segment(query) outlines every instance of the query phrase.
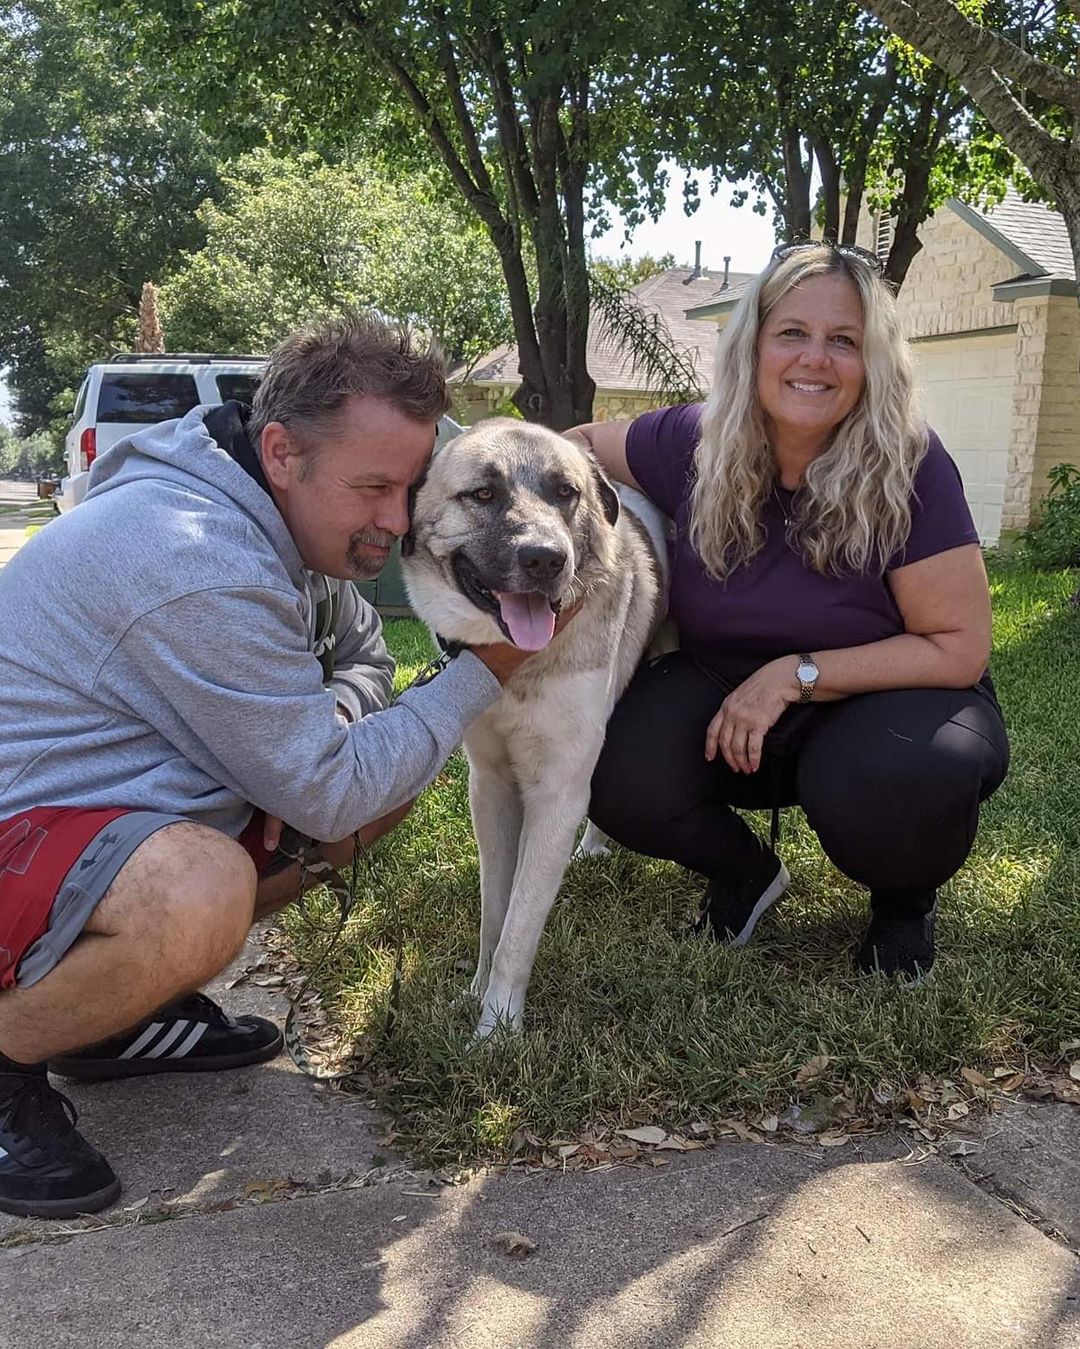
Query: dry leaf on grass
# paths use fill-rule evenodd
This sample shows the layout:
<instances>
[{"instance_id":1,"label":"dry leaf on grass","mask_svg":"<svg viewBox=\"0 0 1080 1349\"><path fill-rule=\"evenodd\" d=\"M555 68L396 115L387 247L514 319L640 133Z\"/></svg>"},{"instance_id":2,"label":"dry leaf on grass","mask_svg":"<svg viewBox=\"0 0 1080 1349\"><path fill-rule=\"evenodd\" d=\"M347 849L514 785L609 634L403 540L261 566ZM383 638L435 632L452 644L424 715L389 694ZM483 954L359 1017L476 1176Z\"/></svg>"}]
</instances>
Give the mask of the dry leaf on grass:
<instances>
[{"instance_id":1,"label":"dry leaf on grass","mask_svg":"<svg viewBox=\"0 0 1080 1349\"><path fill-rule=\"evenodd\" d=\"M961 1069L960 1074L966 1082L973 1086L986 1089L992 1085L990 1081L982 1073L970 1068L965 1067Z\"/></svg>"},{"instance_id":2,"label":"dry leaf on grass","mask_svg":"<svg viewBox=\"0 0 1080 1349\"><path fill-rule=\"evenodd\" d=\"M648 1144L655 1146L665 1141L668 1136L666 1131L656 1126L642 1126L637 1128L616 1130L617 1134L637 1142Z\"/></svg>"},{"instance_id":3,"label":"dry leaf on grass","mask_svg":"<svg viewBox=\"0 0 1080 1349\"><path fill-rule=\"evenodd\" d=\"M507 1231L498 1234L495 1238L495 1243L505 1254L519 1258L524 1258L534 1253L537 1248L535 1243L525 1234L515 1231Z\"/></svg>"},{"instance_id":4,"label":"dry leaf on grass","mask_svg":"<svg viewBox=\"0 0 1080 1349\"><path fill-rule=\"evenodd\" d=\"M763 1139L749 1127L740 1121L734 1119L726 1118L718 1121L717 1128L719 1132L731 1132L743 1141L759 1144L763 1143Z\"/></svg>"},{"instance_id":5,"label":"dry leaf on grass","mask_svg":"<svg viewBox=\"0 0 1080 1349\"><path fill-rule=\"evenodd\" d=\"M831 1148L845 1145L851 1141L850 1136L845 1133L834 1131L827 1131L817 1135L817 1141L820 1146L826 1148Z\"/></svg>"},{"instance_id":6,"label":"dry leaf on grass","mask_svg":"<svg viewBox=\"0 0 1080 1349\"><path fill-rule=\"evenodd\" d=\"M798 1069L795 1079L797 1084L802 1084L820 1076L831 1061L830 1055L824 1053L820 1053L811 1058Z\"/></svg>"}]
</instances>

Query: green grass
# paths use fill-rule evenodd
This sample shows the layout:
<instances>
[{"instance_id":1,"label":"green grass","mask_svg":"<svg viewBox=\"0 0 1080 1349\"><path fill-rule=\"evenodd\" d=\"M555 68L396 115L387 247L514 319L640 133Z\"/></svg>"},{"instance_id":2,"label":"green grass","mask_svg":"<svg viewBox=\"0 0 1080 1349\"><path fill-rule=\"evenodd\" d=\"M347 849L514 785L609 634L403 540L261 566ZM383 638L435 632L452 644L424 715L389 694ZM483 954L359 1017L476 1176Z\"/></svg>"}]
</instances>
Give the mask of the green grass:
<instances>
[{"instance_id":1,"label":"green grass","mask_svg":"<svg viewBox=\"0 0 1080 1349\"><path fill-rule=\"evenodd\" d=\"M901 1093L923 1075L943 1078L962 1066L1022 1068L1031 1058L1055 1058L1061 1041L1080 1037L1080 679L1080 613L1065 604L1076 578L995 564L992 571L996 648L992 666L1013 741L1012 774L985 809L976 847L968 864L943 893L935 977L914 991L854 976L851 957L866 919L866 896L832 869L798 811L787 811L782 849L794 883L749 948L735 952L684 934L697 905L701 882L678 867L625 854L573 864L543 938L531 983L524 1034L470 1043L476 1010L465 993L474 958L479 911L476 849L469 829L465 764L457 755L405 824L373 852L360 901L343 938L315 979L342 1030L377 1050L363 1088L377 1098L424 1157L440 1160L498 1156L521 1127L544 1139L573 1136L590 1125L656 1123L670 1128L779 1111L810 1092L844 1093L859 1106L884 1092ZM419 624L399 620L387 626L404 684L429 655L429 642ZM380 1041L399 921L405 936L402 1014L394 1035ZM325 942L318 928L291 911L284 921L300 960L314 963ZM831 1057L823 1077L809 1086L795 1082L798 1068L821 1051Z\"/></svg>"}]
</instances>

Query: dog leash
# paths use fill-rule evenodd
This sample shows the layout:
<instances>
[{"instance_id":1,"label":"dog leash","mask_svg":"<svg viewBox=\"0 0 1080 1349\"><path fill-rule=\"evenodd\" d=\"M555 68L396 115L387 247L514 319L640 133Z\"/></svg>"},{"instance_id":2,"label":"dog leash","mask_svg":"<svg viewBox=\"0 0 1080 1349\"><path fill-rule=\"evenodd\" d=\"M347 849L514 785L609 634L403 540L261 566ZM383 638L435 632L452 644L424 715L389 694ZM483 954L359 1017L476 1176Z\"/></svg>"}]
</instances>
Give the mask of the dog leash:
<instances>
[{"instance_id":1,"label":"dog leash","mask_svg":"<svg viewBox=\"0 0 1080 1349\"><path fill-rule=\"evenodd\" d=\"M396 901L393 905L394 945L394 966L384 1024L371 1049L360 1059L351 1059L347 1067L335 1070L315 1062L303 1040L297 1022L299 1006L313 979L323 968L336 946L357 901L361 858L371 867L357 831L353 835L353 854L348 881L327 861L321 858L309 861L309 850L301 844L296 853L285 854L300 863L299 888L295 903L303 916L305 893L312 879L320 879L338 903L338 918L335 928L313 967L309 969L299 990L290 1001L283 1035L286 1048L295 1066L309 1077L324 1081L341 1080L365 1068L374 1058L377 1046L390 1040L399 1018L404 939L400 908ZM464 644L449 641L436 634L441 653L426 664L403 691L430 683L464 649ZM387 706L393 706L401 694L396 694Z\"/></svg>"}]
</instances>

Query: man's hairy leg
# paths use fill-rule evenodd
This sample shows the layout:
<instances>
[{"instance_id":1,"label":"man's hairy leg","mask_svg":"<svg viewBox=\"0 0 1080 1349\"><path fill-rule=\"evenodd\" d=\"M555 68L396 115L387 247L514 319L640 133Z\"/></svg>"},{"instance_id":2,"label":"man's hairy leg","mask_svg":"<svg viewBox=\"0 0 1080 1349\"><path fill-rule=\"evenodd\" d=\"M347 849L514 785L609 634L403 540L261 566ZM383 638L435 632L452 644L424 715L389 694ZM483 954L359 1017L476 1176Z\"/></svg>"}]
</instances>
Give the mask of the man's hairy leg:
<instances>
[{"instance_id":1,"label":"man's hairy leg","mask_svg":"<svg viewBox=\"0 0 1080 1349\"><path fill-rule=\"evenodd\" d=\"M136 848L117 876L74 945L53 970L32 987L16 987L0 994L0 1052L23 1063L33 1063L104 1040L130 1027L168 1001L197 988L227 965L240 949L252 921L257 878L253 862L239 844L218 831L192 823L177 823L158 830Z\"/></svg>"},{"instance_id":2,"label":"man's hairy leg","mask_svg":"<svg viewBox=\"0 0 1080 1349\"><path fill-rule=\"evenodd\" d=\"M298 898L301 892L301 868L298 863L278 873L259 881L255 902L255 919L259 920ZM413 803L409 801L386 815L366 825L360 831L360 849L366 849L377 839L397 826L407 815ZM321 844L309 861L328 861L336 870L351 865L354 855L353 838ZM316 875L308 878L305 891L323 883L323 876Z\"/></svg>"}]
</instances>

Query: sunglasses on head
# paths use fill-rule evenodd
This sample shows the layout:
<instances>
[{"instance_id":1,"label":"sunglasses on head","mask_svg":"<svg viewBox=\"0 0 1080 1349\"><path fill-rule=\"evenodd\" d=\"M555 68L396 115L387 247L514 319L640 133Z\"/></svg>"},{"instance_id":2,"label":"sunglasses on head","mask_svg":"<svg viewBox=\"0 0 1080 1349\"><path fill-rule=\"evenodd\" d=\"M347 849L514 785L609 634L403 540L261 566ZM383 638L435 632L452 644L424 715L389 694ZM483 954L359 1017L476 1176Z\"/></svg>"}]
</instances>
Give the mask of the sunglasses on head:
<instances>
[{"instance_id":1,"label":"sunglasses on head","mask_svg":"<svg viewBox=\"0 0 1080 1349\"><path fill-rule=\"evenodd\" d=\"M882 261L876 254L857 245L837 244L829 241L808 239L779 244L771 255L771 261L781 261L798 252L810 249L826 248L842 257L854 259L866 265L879 276L884 276L884 267Z\"/></svg>"}]
</instances>

